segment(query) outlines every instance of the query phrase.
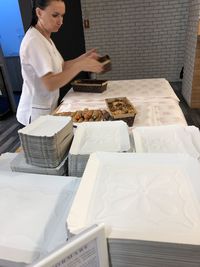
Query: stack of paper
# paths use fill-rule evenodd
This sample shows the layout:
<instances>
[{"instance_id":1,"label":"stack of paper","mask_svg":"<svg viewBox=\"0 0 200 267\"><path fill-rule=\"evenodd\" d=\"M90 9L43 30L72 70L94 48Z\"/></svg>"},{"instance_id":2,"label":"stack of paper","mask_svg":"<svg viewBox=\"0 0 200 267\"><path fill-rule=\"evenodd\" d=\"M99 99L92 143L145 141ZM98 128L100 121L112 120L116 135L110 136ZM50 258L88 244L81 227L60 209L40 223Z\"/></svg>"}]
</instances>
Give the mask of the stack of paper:
<instances>
[{"instance_id":1,"label":"stack of paper","mask_svg":"<svg viewBox=\"0 0 200 267\"><path fill-rule=\"evenodd\" d=\"M75 194L79 185L80 179L75 177L66 177L23 173L0 171L0 218L0 266L25 266L21 264L24 263L29 264L52 251L61 245L65 244L68 234L66 226L66 219Z\"/></svg>"},{"instance_id":2,"label":"stack of paper","mask_svg":"<svg viewBox=\"0 0 200 267\"><path fill-rule=\"evenodd\" d=\"M68 217L68 224L70 232L76 233L78 230L83 229L89 225L103 222L112 229L108 237L110 258L112 266L152 266L156 267L165 266L200 266L200 181L199 177L200 169L200 164L197 159L185 154L154 154L148 153L144 154L130 153L107 153L99 152L91 155L87 165Z\"/></svg>"},{"instance_id":3,"label":"stack of paper","mask_svg":"<svg viewBox=\"0 0 200 267\"><path fill-rule=\"evenodd\" d=\"M15 155L14 159L10 161L10 168L12 171L21 172L31 173L40 174L57 175L62 176L67 175L68 163L68 155L64 158L62 162L56 167L54 168L44 167L40 167L29 164L26 163L26 159L25 158L23 150L22 152L18 153L14 153Z\"/></svg>"},{"instance_id":4,"label":"stack of paper","mask_svg":"<svg viewBox=\"0 0 200 267\"><path fill-rule=\"evenodd\" d=\"M128 131L128 127L126 123L122 121L113 121L111 122L107 121L102 122L86 122L82 123L77 127L71 147L69 153L68 167L69 175L74 176L81 177L83 173L88 160L90 154L94 152L100 151L113 152L126 152L130 150L130 140Z\"/></svg>"},{"instance_id":5,"label":"stack of paper","mask_svg":"<svg viewBox=\"0 0 200 267\"><path fill-rule=\"evenodd\" d=\"M18 131L22 147L23 147L25 157L28 164L31 164L36 166L43 167L55 168L61 163L68 152L73 136L73 126L72 122L71 117L60 117L56 116L46 115L41 117L34 121L29 125Z\"/></svg>"},{"instance_id":6,"label":"stack of paper","mask_svg":"<svg viewBox=\"0 0 200 267\"><path fill-rule=\"evenodd\" d=\"M200 132L198 128L194 126L168 125L170 126L164 126L142 127L137 127L134 129L132 131L134 139L135 147L136 152L155 153L185 153L190 155L196 158L200 158Z\"/></svg>"}]
</instances>

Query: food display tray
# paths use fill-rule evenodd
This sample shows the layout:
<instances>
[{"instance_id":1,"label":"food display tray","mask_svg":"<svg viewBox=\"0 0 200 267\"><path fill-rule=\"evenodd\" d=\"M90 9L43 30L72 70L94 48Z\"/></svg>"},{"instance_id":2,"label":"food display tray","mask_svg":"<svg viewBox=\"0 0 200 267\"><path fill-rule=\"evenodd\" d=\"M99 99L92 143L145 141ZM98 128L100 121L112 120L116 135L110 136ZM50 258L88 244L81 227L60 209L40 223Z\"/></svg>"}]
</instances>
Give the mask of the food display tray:
<instances>
[{"instance_id":1,"label":"food display tray","mask_svg":"<svg viewBox=\"0 0 200 267\"><path fill-rule=\"evenodd\" d=\"M107 80L88 79L87 79L83 79L79 80L76 80L71 83L72 86L74 91L81 92L97 93L101 93L105 91L107 88Z\"/></svg>"},{"instance_id":2,"label":"food display tray","mask_svg":"<svg viewBox=\"0 0 200 267\"><path fill-rule=\"evenodd\" d=\"M121 120L125 121L128 125L130 127L133 125L134 119L137 112L136 112L135 108L129 100L125 97L120 97L116 98L109 98L105 99L105 100L107 107L112 119L115 120Z\"/></svg>"}]
</instances>

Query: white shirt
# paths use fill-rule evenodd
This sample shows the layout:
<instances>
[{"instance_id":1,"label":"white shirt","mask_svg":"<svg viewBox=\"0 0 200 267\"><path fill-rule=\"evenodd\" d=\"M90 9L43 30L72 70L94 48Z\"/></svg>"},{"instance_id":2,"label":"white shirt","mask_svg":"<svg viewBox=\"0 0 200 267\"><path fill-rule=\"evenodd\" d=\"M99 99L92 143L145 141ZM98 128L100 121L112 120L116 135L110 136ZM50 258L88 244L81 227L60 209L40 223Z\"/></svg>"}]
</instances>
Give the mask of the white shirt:
<instances>
[{"instance_id":1,"label":"white shirt","mask_svg":"<svg viewBox=\"0 0 200 267\"><path fill-rule=\"evenodd\" d=\"M59 88L51 92L45 87L41 79L45 75L50 72L54 73L58 73L62 71L63 58L62 57L56 48L52 40L49 42L38 30L33 27L31 27L27 32L21 43L20 52L21 67L22 69L23 85L22 92L20 100L17 111L17 120L24 125L28 124L30 120L33 121L41 115L49 114L56 108L59 95Z\"/></svg>"}]
</instances>

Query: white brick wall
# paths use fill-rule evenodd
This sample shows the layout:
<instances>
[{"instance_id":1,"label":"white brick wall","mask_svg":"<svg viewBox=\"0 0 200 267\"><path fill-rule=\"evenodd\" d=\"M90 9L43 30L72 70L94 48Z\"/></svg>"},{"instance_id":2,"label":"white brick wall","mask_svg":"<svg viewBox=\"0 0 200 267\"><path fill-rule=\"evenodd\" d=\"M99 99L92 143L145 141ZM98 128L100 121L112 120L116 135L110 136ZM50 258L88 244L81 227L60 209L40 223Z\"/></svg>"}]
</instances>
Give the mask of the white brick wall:
<instances>
[{"instance_id":1,"label":"white brick wall","mask_svg":"<svg viewBox=\"0 0 200 267\"><path fill-rule=\"evenodd\" d=\"M192 85L194 68L195 58L195 53L197 42L197 37L198 21L200 17L200 0L191 0L190 2L189 11L188 24L186 34L185 52L184 65L184 75L182 89L182 93L185 99L190 106L191 99L192 87Z\"/></svg>"},{"instance_id":2,"label":"white brick wall","mask_svg":"<svg viewBox=\"0 0 200 267\"><path fill-rule=\"evenodd\" d=\"M113 79L130 79L143 78L164 77L171 81L175 81L179 80L179 76L184 60L184 49L189 0L119 0L81 0L82 8L83 18L89 18L90 28L84 30L86 46L87 50L96 46L101 54L109 54L112 60L113 70L101 76L102 78Z\"/></svg>"}]
</instances>

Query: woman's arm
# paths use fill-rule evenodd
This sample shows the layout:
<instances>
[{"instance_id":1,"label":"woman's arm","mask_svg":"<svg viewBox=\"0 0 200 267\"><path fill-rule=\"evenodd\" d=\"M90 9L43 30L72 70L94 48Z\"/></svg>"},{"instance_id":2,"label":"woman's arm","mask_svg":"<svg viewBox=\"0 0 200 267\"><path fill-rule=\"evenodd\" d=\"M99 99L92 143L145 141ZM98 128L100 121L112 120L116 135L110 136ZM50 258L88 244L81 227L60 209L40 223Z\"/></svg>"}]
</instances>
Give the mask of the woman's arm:
<instances>
[{"instance_id":1,"label":"woman's arm","mask_svg":"<svg viewBox=\"0 0 200 267\"><path fill-rule=\"evenodd\" d=\"M42 80L45 85L49 91L53 91L63 86L72 80L78 73L82 71L99 73L103 71L103 64L97 61L97 60L99 56L95 51L94 49L73 60L71 60L64 62L63 67L63 71L59 73L49 73L42 77Z\"/></svg>"},{"instance_id":2,"label":"woman's arm","mask_svg":"<svg viewBox=\"0 0 200 267\"><path fill-rule=\"evenodd\" d=\"M76 62L86 57L88 57L98 60L98 59L100 56L101 55L97 54L96 49L92 49L87 52L76 58L72 60L65 61L63 65L64 69L66 67L68 67L75 62Z\"/></svg>"}]
</instances>

